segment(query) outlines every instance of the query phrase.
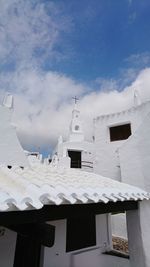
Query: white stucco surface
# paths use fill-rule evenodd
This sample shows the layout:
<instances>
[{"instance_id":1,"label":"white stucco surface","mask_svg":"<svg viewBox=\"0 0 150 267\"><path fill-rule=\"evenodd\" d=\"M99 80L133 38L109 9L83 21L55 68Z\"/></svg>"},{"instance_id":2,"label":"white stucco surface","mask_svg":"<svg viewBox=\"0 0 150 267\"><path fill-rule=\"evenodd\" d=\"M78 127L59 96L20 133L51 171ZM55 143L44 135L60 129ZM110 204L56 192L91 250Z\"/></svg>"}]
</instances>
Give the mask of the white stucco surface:
<instances>
[{"instance_id":1,"label":"white stucco surface","mask_svg":"<svg viewBox=\"0 0 150 267\"><path fill-rule=\"evenodd\" d=\"M68 137L66 141L63 141L63 139L60 135L57 145L53 153L54 157L56 154L58 158L58 165L69 167L71 166L70 161L66 158L68 158L68 150L81 152L81 170L87 171L89 172L93 172L93 168L95 157L95 153L93 144L94 143L85 141L85 135L83 130L82 123L80 116L80 112L77 108L76 103L75 106L72 112L72 117L69 129L69 132Z\"/></svg>"},{"instance_id":2,"label":"white stucco surface","mask_svg":"<svg viewBox=\"0 0 150 267\"><path fill-rule=\"evenodd\" d=\"M66 220L62 220L58 221L53 221L49 223L53 225L56 227L55 230L55 242L53 247L44 249L44 262L43 267L71 267L70 262L70 254L66 253Z\"/></svg>"},{"instance_id":3,"label":"white stucco surface","mask_svg":"<svg viewBox=\"0 0 150 267\"><path fill-rule=\"evenodd\" d=\"M103 252L112 248L112 236L110 220L110 214L101 214L96 216L96 244L101 250Z\"/></svg>"},{"instance_id":4,"label":"white stucco surface","mask_svg":"<svg viewBox=\"0 0 150 267\"><path fill-rule=\"evenodd\" d=\"M139 202L139 209L137 210L131 211L127 211L127 219L128 237L129 245L130 257L130 261L131 267L149 267L150 265L150 254L149 250L150 246L150 233L149 229L150 213L150 201L141 201L143 202Z\"/></svg>"},{"instance_id":5,"label":"white stucco surface","mask_svg":"<svg viewBox=\"0 0 150 267\"><path fill-rule=\"evenodd\" d=\"M1 120L0 127L0 164L4 164L12 166L13 165L26 166L28 165L26 157L22 148L17 137L15 128L11 123L12 110L5 106L0 106L0 122Z\"/></svg>"},{"instance_id":6,"label":"white stucco surface","mask_svg":"<svg viewBox=\"0 0 150 267\"><path fill-rule=\"evenodd\" d=\"M131 267L128 259L125 259L113 256L101 254L99 248L82 253L73 254L72 259L73 264L70 267L91 267L127 267ZM143 267L142 265L141 267Z\"/></svg>"},{"instance_id":7,"label":"white stucco surface","mask_svg":"<svg viewBox=\"0 0 150 267\"><path fill-rule=\"evenodd\" d=\"M136 134L137 130L140 126L144 119L150 111L150 102L147 102L140 105L124 111L117 113L100 116L95 119L95 124L94 128L95 132L95 150L96 154L95 161L94 171L100 174L111 178L117 180L121 181L122 167L120 167L119 148L123 146L127 141L127 140L116 141L110 142L109 127L120 125L128 123L131 123L131 127L132 135ZM136 151L131 149L132 157L134 154L135 158L137 154ZM126 154L125 156L129 158L126 150Z\"/></svg>"},{"instance_id":8,"label":"white stucco surface","mask_svg":"<svg viewBox=\"0 0 150 267\"><path fill-rule=\"evenodd\" d=\"M66 220L53 221L49 223L55 225L56 229L55 245L51 248L45 248L44 253L44 267L100 267L129 267L129 259L120 258L116 256L113 256L102 254L111 247L111 238L109 230L108 220L109 214L103 214L96 216L96 246L91 247L70 252L66 253Z\"/></svg>"},{"instance_id":9,"label":"white stucco surface","mask_svg":"<svg viewBox=\"0 0 150 267\"><path fill-rule=\"evenodd\" d=\"M62 158L68 157L68 152L69 150L76 151L81 151L81 169L85 171L93 171L93 163L95 159L95 156L93 143L91 143L86 141L78 142L70 141L72 142L67 141L60 144L59 143L57 147L57 151L59 162L63 161L62 160ZM70 166L71 165L67 166L70 167Z\"/></svg>"},{"instance_id":10,"label":"white stucco surface","mask_svg":"<svg viewBox=\"0 0 150 267\"><path fill-rule=\"evenodd\" d=\"M76 103L72 112L72 117L70 125L69 134L69 141L72 142L80 142L84 141L85 136L84 135L82 124L82 122L80 116L80 112L77 108L77 107Z\"/></svg>"},{"instance_id":11,"label":"white stucco surface","mask_svg":"<svg viewBox=\"0 0 150 267\"><path fill-rule=\"evenodd\" d=\"M95 132L95 151L94 172L98 173L102 175L107 176L113 179L133 185L137 186L141 188L150 192L150 180L149 176L150 156L150 140L149 136L150 130L150 100L145 103L139 104L127 110L117 113L104 115L100 116L95 119L95 124L94 128ZM109 127L114 126L120 125L130 123L132 135L126 140L116 141L111 142L110 140ZM126 238L126 223L124 218L120 216L116 215L113 219L112 224L112 231L114 235L119 236Z\"/></svg>"},{"instance_id":12,"label":"white stucco surface","mask_svg":"<svg viewBox=\"0 0 150 267\"><path fill-rule=\"evenodd\" d=\"M149 174L150 160L150 140L149 136L150 130L150 113L148 113L148 114L143 120L143 121L139 127L136 131L134 135L129 138L119 150L119 154L121 171L122 181L133 185L136 185L148 191L150 191L150 178Z\"/></svg>"}]
</instances>

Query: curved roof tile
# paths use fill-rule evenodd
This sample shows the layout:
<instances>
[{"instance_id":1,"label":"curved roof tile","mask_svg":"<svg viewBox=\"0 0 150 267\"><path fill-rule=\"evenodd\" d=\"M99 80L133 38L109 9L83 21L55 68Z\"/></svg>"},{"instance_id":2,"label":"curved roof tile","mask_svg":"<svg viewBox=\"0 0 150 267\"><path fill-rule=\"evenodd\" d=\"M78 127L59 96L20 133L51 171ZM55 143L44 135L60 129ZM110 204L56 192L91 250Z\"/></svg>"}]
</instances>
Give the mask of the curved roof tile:
<instances>
[{"instance_id":1,"label":"curved roof tile","mask_svg":"<svg viewBox=\"0 0 150 267\"><path fill-rule=\"evenodd\" d=\"M139 188L110 179L97 174L82 171L77 169L58 168L48 165L36 164L31 167L26 167L22 169L16 166L9 169L5 166L0 166L0 211L24 210L31 209L40 209L46 204L60 205L63 204L94 203L101 202L107 203L111 201L115 202L119 201L134 200L136 201L150 198L150 194Z\"/></svg>"}]
</instances>

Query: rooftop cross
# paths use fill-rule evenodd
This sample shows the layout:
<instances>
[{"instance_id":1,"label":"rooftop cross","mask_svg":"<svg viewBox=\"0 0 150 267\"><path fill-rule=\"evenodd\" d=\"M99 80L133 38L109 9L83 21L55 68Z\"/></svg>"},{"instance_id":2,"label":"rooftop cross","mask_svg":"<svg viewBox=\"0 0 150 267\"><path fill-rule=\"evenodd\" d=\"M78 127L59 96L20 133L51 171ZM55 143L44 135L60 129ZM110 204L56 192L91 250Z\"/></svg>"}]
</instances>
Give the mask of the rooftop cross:
<instances>
[{"instance_id":1,"label":"rooftop cross","mask_svg":"<svg viewBox=\"0 0 150 267\"><path fill-rule=\"evenodd\" d=\"M73 100L74 98L75 105L79 99L75 96L76 97L72 97Z\"/></svg>"}]
</instances>

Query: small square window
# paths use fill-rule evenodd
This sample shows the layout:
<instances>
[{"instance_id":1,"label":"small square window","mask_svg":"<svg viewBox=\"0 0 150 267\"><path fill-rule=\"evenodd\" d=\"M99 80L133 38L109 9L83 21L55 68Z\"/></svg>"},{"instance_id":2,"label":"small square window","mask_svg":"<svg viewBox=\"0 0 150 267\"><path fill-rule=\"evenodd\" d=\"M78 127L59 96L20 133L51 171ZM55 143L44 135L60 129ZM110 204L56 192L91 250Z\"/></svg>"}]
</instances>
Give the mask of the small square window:
<instances>
[{"instance_id":1,"label":"small square window","mask_svg":"<svg viewBox=\"0 0 150 267\"><path fill-rule=\"evenodd\" d=\"M128 138L131 134L131 124L129 123L127 124L126 124L115 126L109 128L110 136L110 141L116 141L128 139Z\"/></svg>"}]
</instances>

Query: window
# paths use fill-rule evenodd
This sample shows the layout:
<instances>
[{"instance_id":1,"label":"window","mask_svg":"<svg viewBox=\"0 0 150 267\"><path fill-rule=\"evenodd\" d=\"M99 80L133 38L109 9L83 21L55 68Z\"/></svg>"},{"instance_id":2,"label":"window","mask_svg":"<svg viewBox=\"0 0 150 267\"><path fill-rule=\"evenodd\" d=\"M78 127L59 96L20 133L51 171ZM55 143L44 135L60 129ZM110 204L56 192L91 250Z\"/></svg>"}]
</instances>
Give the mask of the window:
<instances>
[{"instance_id":1,"label":"window","mask_svg":"<svg viewBox=\"0 0 150 267\"><path fill-rule=\"evenodd\" d=\"M11 169L13 167L10 165L8 165L7 168Z\"/></svg>"},{"instance_id":2,"label":"window","mask_svg":"<svg viewBox=\"0 0 150 267\"><path fill-rule=\"evenodd\" d=\"M67 239L66 246L66 252L72 251L88 247L95 246L96 244L96 230L95 215L90 215L92 216L81 217L69 219L67 221L67 236L66 241Z\"/></svg>"},{"instance_id":3,"label":"window","mask_svg":"<svg viewBox=\"0 0 150 267\"><path fill-rule=\"evenodd\" d=\"M69 150L68 153L68 155L71 159L71 163L70 167L73 168L81 168L81 151L75 151Z\"/></svg>"},{"instance_id":4,"label":"window","mask_svg":"<svg viewBox=\"0 0 150 267\"><path fill-rule=\"evenodd\" d=\"M131 124L129 123L127 124L116 126L114 126L109 128L110 136L110 141L115 141L124 140L128 138L131 134Z\"/></svg>"},{"instance_id":5,"label":"window","mask_svg":"<svg viewBox=\"0 0 150 267\"><path fill-rule=\"evenodd\" d=\"M127 231L126 214L124 213L113 213L111 214L111 218L112 236L112 243L113 249L118 251L121 252L128 254L129 253L128 248L128 242ZM119 224L119 228L118 226Z\"/></svg>"},{"instance_id":6,"label":"window","mask_svg":"<svg viewBox=\"0 0 150 267\"><path fill-rule=\"evenodd\" d=\"M106 254L116 256L129 259L128 241L127 232L126 218L125 213L112 213L110 219L111 217L111 222L110 220L111 226L111 241L109 249L108 249L103 253Z\"/></svg>"},{"instance_id":7,"label":"window","mask_svg":"<svg viewBox=\"0 0 150 267\"><path fill-rule=\"evenodd\" d=\"M76 132L77 131L79 130L79 126L77 124L75 127Z\"/></svg>"}]
</instances>

